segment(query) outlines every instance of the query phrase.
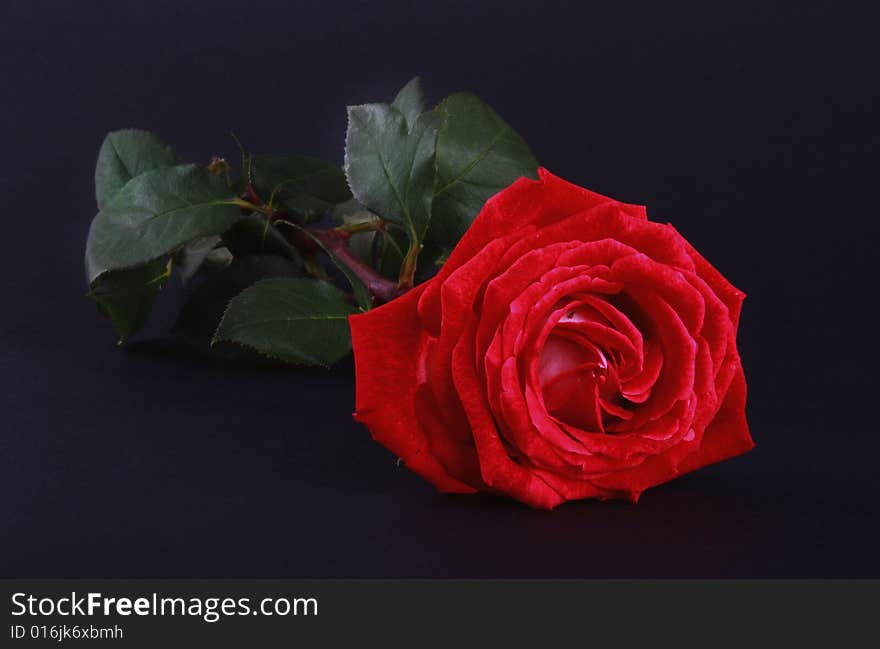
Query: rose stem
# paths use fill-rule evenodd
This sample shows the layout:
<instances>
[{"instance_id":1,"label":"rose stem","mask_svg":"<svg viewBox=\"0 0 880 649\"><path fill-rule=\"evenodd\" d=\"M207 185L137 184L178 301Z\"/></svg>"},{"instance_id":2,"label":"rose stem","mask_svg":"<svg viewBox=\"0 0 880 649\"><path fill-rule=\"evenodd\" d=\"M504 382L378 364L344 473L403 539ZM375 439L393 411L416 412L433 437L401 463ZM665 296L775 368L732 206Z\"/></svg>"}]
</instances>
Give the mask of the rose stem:
<instances>
[{"instance_id":1,"label":"rose stem","mask_svg":"<svg viewBox=\"0 0 880 649\"><path fill-rule=\"evenodd\" d=\"M353 253L348 244L350 233L334 229L324 230L313 228L308 228L308 232L322 243L326 250L334 255L360 279L375 298L382 302L387 302L397 297L403 292L396 282L382 276L373 269L359 260Z\"/></svg>"},{"instance_id":2,"label":"rose stem","mask_svg":"<svg viewBox=\"0 0 880 649\"><path fill-rule=\"evenodd\" d=\"M305 231L320 242L326 250L334 255L360 279L377 301L388 302L405 292L413 286L405 286L384 277L370 267L359 260L352 252L348 244L348 240L353 232L358 232L359 228L337 228L324 230L310 227L305 228L280 217L284 215L275 212L270 206L265 206L249 182L246 189L246 197L255 203L250 205L246 200L239 199L239 204L263 213L267 218L267 224L274 220L279 223L284 223L294 227L296 232ZM310 247L306 237L295 236L293 244L303 252L308 252ZM369 229L379 229L384 226L382 221L376 225L372 225Z\"/></svg>"}]
</instances>

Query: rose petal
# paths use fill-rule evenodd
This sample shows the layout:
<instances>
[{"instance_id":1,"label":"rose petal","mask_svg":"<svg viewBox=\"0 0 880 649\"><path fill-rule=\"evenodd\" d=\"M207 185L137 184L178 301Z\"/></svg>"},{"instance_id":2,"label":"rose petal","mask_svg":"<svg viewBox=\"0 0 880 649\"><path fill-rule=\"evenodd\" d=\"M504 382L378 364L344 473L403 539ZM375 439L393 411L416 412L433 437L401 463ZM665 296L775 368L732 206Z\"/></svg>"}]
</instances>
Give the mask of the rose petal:
<instances>
[{"instance_id":1,"label":"rose petal","mask_svg":"<svg viewBox=\"0 0 880 649\"><path fill-rule=\"evenodd\" d=\"M400 298L366 313L350 316L349 321L351 329L357 376L355 418L369 428L374 438L404 460L409 468L445 492L472 493L476 489L451 476L429 451L427 440L415 408L415 378L423 341L416 310L416 306L423 288L418 287ZM389 386L394 386L393 397L389 394Z\"/></svg>"}]
</instances>

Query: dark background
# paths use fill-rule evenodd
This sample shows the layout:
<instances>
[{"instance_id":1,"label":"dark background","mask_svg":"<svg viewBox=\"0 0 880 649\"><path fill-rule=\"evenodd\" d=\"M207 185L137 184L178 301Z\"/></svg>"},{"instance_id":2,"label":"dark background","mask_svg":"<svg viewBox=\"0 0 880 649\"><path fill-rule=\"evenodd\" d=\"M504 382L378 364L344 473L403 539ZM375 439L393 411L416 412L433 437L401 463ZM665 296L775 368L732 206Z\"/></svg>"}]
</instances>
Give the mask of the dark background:
<instances>
[{"instance_id":1,"label":"dark background","mask_svg":"<svg viewBox=\"0 0 880 649\"><path fill-rule=\"evenodd\" d=\"M0 575L5 577L786 576L880 576L877 459L876 303L877 180L878 20L869 3L465 2L59 2L6 0L0 21L3 228L0 327ZM648 491L638 505L578 501L544 513L496 497L444 497L401 467L352 420L353 374L350 360L331 372L230 367L186 354L164 340L181 290L166 291L148 330L120 351L110 325L86 298L81 256L94 205L92 168L105 131L132 126L155 130L189 160L206 161L214 152L234 158L231 128L256 152L304 152L341 162L347 104L388 99L417 72L423 76L432 100L464 88L479 93L525 136L543 165L569 180L625 201L646 204L653 220L669 220L735 284L748 293L739 342L750 386L749 416L757 447L752 453Z\"/></svg>"}]
</instances>

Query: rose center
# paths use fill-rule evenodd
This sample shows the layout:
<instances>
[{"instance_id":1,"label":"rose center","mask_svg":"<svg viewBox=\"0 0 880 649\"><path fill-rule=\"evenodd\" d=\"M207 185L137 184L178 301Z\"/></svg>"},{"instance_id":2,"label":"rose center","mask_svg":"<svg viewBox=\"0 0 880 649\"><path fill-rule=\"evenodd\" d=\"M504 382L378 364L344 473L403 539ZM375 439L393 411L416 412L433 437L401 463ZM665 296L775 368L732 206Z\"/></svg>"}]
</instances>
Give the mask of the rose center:
<instances>
[{"instance_id":1,"label":"rose center","mask_svg":"<svg viewBox=\"0 0 880 649\"><path fill-rule=\"evenodd\" d=\"M568 313L550 333L539 356L538 369L538 379L545 406L548 412L561 422L592 432L605 432L607 425L622 412L618 402L622 401L617 374L616 355L595 342L575 325L591 320L590 308Z\"/></svg>"}]
</instances>

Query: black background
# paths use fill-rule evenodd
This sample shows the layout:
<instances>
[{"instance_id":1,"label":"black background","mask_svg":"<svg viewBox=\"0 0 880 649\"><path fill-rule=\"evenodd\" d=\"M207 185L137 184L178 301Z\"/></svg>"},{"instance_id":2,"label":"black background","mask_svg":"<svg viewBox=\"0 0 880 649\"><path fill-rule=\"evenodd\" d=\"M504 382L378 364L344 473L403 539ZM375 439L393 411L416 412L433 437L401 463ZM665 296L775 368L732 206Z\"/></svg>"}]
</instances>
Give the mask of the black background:
<instances>
[{"instance_id":1,"label":"black background","mask_svg":"<svg viewBox=\"0 0 880 649\"><path fill-rule=\"evenodd\" d=\"M869 3L465 2L58 2L4 1L0 29L3 227L0 386L0 575L7 577L670 576L880 576L877 466L876 283L877 199L878 20ZM104 132L132 125L155 130L191 161L236 152L226 133L233 128L255 151L308 153L341 162L346 104L385 100L417 72L435 100L461 88L476 91L521 132L545 167L569 180L625 201L647 204L651 218L671 222L735 284L748 293L739 342L750 386L749 416L757 447L752 453L646 492L639 504L580 502L542 513L496 497L444 497L401 467L352 420L353 376L351 361L329 372L230 367L183 353L164 339L181 291L167 290L148 330L120 351L111 328L86 297L81 255L94 206L92 168Z\"/></svg>"}]
</instances>

